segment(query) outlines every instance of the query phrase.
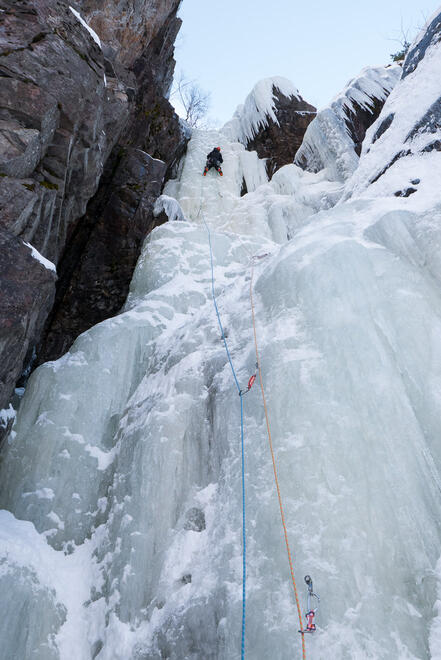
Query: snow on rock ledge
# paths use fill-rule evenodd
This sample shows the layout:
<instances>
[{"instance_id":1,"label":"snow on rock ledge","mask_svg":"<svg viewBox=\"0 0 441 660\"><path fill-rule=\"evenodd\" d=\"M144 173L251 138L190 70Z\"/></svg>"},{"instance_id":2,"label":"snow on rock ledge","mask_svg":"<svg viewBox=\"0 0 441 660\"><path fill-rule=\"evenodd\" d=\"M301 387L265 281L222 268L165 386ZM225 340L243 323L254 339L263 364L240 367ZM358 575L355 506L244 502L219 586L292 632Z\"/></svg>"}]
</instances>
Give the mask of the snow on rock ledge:
<instances>
[{"instance_id":1,"label":"snow on rock ledge","mask_svg":"<svg viewBox=\"0 0 441 660\"><path fill-rule=\"evenodd\" d=\"M53 262L47 259L34 247L28 242L24 241L25 245L30 248L31 252L33 258L40 262L45 268L52 271L56 273L56 268Z\"/></svg>"},{"instance_id":2,"label":"snow on rock ledge","mask_svg":"<svg viewBox=\"0 0 441 660\"><path fill-rule=\"evenodd\" d=\"M439 153L441 149L441 96L439 82L441 75L441 11L437 17L429 22L427 32L429 43L424 51L423 56L413 70L407 70L408 62L413 60L413 47L410 51L403 68L403 76L387 100L378 119L367 132L359 166L352 179L348 182L345 197L362 195L371 196L388 196L393 195L405 197L415 194L412 205L418 205L418 197L427 206L430 199L436 200L439 187Z\"/></svg>"},{"instance_id":3,"label":"snow on rock ledge","mask_svg":"<svg viewBox=\"0 0 441 660\"><path fill-rule=\"evenodd\" d=\"M409 48L403 67L403 73L402 77L404 78L416 69L419 63L424 57L426 52L429 47L438 43L441 39L441 5L428 20L426 24Z\"/></svg>"},{"instance_id":4,"label":"snow on rock ledge","mask_svg":"<svg viewBox=\"0 0 441 660\"><path fill-rule=\"evenodd\" d=\"M293 162L297 150L301 144L308 125L316 115L316 108L308 103L300 96L299 92L292 82L282 77L275 77L262 80L257 83L246 99L244 104L238 107L232 119L221 130L230 141L238 141L245 145L248 150L256 150L260 158L267 158L267 170L269 177L282 166Z\"/></svg>"},{"instance_id":5,"label":"snow on rock ledge","mask_svg":"<svg viewBox=\"0 0 441 660\"><path fill-rule=\"evenodd\" d=\"M295 162L305 170L316 172L326 169L328 178L337 181L344 181L354 172L358 165L361 146L367 129L377 118L386 99L398 80L401 70L399 65L386 67L364 68L356 78L349 81L346 87L331 102L329 106L320 111L315 119L308 127L302 145L296 155Z\"/></svg>"},{"instance_id":6,"label":"snow on rock ledge","mask_svg":"<svg viewBox=\"0 0 441 660\"><path fill-rule=\"evenodd\" d=\"M153 212L154 218L162 218L169 221L185 221L186 219L179 203L176 199L167 195L161 195L156 201L154 207Z\"/></svg>"},{"instance_id":7,"label":"snow on rock ledge","mask_svg":"<svg viewBox=\"0 0 441 660\"><path fill-rule=\"evenodd\" d=\"M82 17L79 12L74 9L74 8L70 6L69 9L88 32L97 45L101 48L101 41L98 35L97 34L88 24Z\"/></svg>"},{"instance_id":8,"label":"snow on rock ledge","mask_svg":"<svg viewBox=\"0 0 441 660\"><path fill-rule=\"evenodd\" d=\"M223 127L222 131L229 140L234 141L238 141L246 145L249 140L253 139L261 128L267 126L270 118L277 123L276 108L276 97L274 93L277 89L288 98L301 98L298 90L291 81L282 77L272 77L261 80L257 83L242 105L238 106L232 119Z\"/></svg>"}]
</instances>

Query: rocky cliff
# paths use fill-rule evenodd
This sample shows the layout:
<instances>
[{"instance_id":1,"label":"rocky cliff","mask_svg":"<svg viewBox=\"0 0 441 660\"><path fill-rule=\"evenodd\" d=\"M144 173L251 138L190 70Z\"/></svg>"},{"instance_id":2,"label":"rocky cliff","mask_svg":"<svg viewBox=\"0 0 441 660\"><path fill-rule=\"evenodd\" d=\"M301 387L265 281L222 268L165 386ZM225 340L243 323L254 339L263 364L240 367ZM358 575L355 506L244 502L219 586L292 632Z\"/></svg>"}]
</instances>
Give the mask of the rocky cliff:
<instances>
[{"instance_id":1,"label":"rocky cliff","mask_svg":"<svg viewBox=\"0 0 441 660\"><path fill-rule=\"evenodd\" d=\"M437 198L439 187L439 153L441 149L441 96L439 84L434 84L439 78L441 30L441 10L439 9L428 22L426 27L411 46L404 62L401 78L389 96L377 120L367 131L358 168L345 187L345 198L360 196L382 195L386 197L412 197L412 203L416 206ZM434 272L439 270L439 251L437 243L433 242L433 258L437 265L432 266ZM435 213L432 220L437 224Z\"/></svg>"},{"instance_id":2,"label":"rocky cliff","mask_svg":"<svg viewBox=\"0 0 441 660\"><path fill-rule=\"evenodd\" d=\"M302 145L303 138L309 124L316 117L316 108L299 96L286 96L276 89L273 89L276 119L269 119L268 124L261 127L255 136L247 142L247 149L256 151L260 158L266 158L267 173L270 178L280 167L293 162L298 149Z\"/></svg>"},{"instance_id":3,"label":"rocky cliff","mask_svg":"<svg viewBox=\"0 0 441 660\"><path fill-rule=\"evenodd\" d=\"M292 163L301 144L307 128L316 115L316 108L303 99L291 81L281 77L274 77L261 80L255 86L242 105L238 107L232 120L223 127L223 133L231 140L239 140L249 151L256 151L260 158L266 159L267 173L270 179L275 171L284 165Z\"/></svg>"},{"instance_id":4,"label":"rocky cliff","mask_svg":"<svg viewBox=\"0 0 441 660\"><path fill-rule=\"evenodd\" d=\"M154 224L152 207L166 177L185 150L186 140L177 118L166 98L174 72L173 47L181 23L176 14L181 0L110 1L104 4L91 0L70 4L53 0L0 0L0 239L2 246L0 257L0 408L4 407L23 368L37 346L40 360L58 357L82 330L115 313L124 301L143 238ZM57 265L58 285L53 271L40 256Z\"/></svg>"}]
</instances>

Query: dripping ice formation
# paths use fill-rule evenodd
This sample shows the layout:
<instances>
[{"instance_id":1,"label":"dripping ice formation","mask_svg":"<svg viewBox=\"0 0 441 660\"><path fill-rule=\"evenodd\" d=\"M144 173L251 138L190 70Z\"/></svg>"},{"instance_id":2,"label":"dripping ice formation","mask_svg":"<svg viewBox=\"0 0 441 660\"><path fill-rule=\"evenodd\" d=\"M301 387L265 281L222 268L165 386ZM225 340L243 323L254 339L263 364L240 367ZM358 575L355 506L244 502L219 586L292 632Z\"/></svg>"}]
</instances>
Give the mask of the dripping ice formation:
<instances>
[{"instance_id":1,"label":"dripping ice formation","mask_svg":"<svg viewBox=\"0 0 441 660\"><path fill-rule=\"evenodd\" d=\"M307 163L309 171L318 172L326 168L326 177L331 180L344 181L348 179L358 167L359 159L354 150L354 144L347 126L347 121L357 105L372 114L374 106L374 98L384 101L395 85L401 74L401 67L397 65L390 65L386 67L368 67L363 69L358 76L348 82L345 88L332 100L330 104L319 112L315 120L308 126L301 146L297 152L295 162L300 165L304 159Z\"/></svg>"},{"instance_id":2,"label":"dripping ice formation","mask_svg":"<svg viewBox=\"0 0 441 660\"><path fill-rule=\"evenodd\" d=\"M274 95L274 91L280 92L284 96L288 98L301 98L298 90L291 81L283 77L277 76L261 79L254 87L250 93L246 98L244 103L238 106L231 120L223 127L222 131L230 141L238 141L246 145L247 142L255 137L260 128L267 126L269 118L278 124L276 112L276 99Z\"/></svg>"},{"instance_id":3,"label":"dripping ice formation","mask_svg":"<svg viewBox=\"0 0 441 660\"><path fill-rule=\"evenodd\" d=\"M391 149L387 130L369 147L379 127L394 108L393 137L409 117L405 104L408 84L431 93L440 76L440 43L432 45L420 65L396 86L372 129L355 175L344 185L288 164L267 181L263 162L222 131L194 131L179 179L168 183L159 210L184 219L163 224L147 238L123 313L86 331L62 359L43 365L32 375L0 468L0 635L4 656L13 660L81 660L232 659L240 656L241 582L241 513L239 403L212 306L208 241L203 219L211 226L218 302L239 380L245 385L255 366L249 297L250 254L270 253L256 265L254 293L262 367L297 582L309 572L321 597L317 634L307 639L307 658L340 660L440 658L441 424L441 203L434 162L436 151L417 151L391 165L378 184L369 184L371 174L388 166ZM300 657L300 644L259 391L255 387L245 398L245 427L248 561L246 657L256 659ZM397 169L413 163L422 183L410 197L393 197ZM215 145L222 146L224 177L201 175L206 153ZM250 193L240 198L243 177Z\"/></svg>"}]
</instances>

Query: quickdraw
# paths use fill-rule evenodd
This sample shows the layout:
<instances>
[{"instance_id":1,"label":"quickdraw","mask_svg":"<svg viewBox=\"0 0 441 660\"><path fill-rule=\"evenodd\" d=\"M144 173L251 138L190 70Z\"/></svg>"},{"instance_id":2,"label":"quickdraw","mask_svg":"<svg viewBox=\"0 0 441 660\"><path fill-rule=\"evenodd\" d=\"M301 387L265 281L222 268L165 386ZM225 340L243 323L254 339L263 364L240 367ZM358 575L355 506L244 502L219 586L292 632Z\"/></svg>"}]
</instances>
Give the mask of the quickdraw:
<instances>
[{"instance_id":1,"label":"quickdraw","mask_svg":"<svg viewBox=\"0 0 441 660\"><path fill-rule=\"evenodd\" d=\"M246 394L250 391L256 380L257 376L258 365L256 362L256 372L250 377L248 381L247 388L239 391L239 396L242 396Z\"/></svg>"},{"instance_id":2,"label":"quickdraw","mask_svg":"<svg viewBox=\"0 0 441 660\"><path fill-rule=\"evenodd\" d=\"M312 579L308 574L304 578L306 584L308 588L307 603L307 611L305 615L306 619L306 626L304 630L297 631L303 635L307 633L312 633L316 631L316 625L314 621L315 615L317 611L320 600L319 596L313 592L313 584ZM317 605L315 608L311 607L312 598L317 599Z\"/></svg>"}]
</instances>

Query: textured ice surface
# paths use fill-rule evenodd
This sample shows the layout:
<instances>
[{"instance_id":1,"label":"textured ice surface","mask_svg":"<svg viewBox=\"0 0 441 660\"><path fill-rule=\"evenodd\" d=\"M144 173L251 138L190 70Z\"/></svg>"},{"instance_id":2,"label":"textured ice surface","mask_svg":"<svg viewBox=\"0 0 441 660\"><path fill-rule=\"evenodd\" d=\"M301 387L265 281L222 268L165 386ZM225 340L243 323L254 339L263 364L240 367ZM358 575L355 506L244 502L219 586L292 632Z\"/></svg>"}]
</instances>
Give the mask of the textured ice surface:
<instances>
[{"instance_id":1,"label":"textured ice surface","mask_svg":"<svg viewBox=\"0 0 441 660\"><path fill-rule=\"evenodd\" d=\"M218 303L240 384L246 384L255 367L249 295L250 255L268 253L255 267L255 304L262 365L287 524L299 588L306 573L312 575L321 600L316 634L307 638L308 659L321 660L425 660L439 657L441 504L441 204L434 194L415 206L411 198L356 197L340 204L341 186L292 165L281 168L268 184L262 161L219 133L194 131L179 181L169 182L165 193L178 201L187 220L158 226L146 240L123 312L85 332L62 359L40 366L30 379L9 444L3 449L0 475L0 623L1 646L7 660L161 660L229 660L240 657L241 583L241 507L239 402L212 305L208 241L203 219L211 226ZM259 391L256 385L244 399L248 560L246 657L255 660L300 658L301 648ZM224 178L213 172L201 177L206 155L214 145L223 147ZM240 198L243 177L251 192Z\"/></svg>"},{"instance_id":2,"label":"textured ice surface","mask_svg":"<svg viewBox=\"0 0 441 660\"><path fill-rule=\"evenodd\" d=\"M308 171L318 172L326 168L326 178L337 181L344 181L354 172L358 165L359 158L354 149L354 143L350 135L346 122L349 113L353 111L356 104L371 112L376 99L384 100L393 88L401 73L401 67L397 65L386 67L368 67L362 70L358 76L348 82L347 86L332 101L329 106L318 112L317 116L309 125L306 131L303 142L296 155L295 162L299 163L306 162Z\"/></svg>"}]
</instances>

